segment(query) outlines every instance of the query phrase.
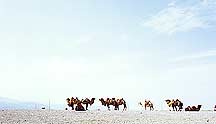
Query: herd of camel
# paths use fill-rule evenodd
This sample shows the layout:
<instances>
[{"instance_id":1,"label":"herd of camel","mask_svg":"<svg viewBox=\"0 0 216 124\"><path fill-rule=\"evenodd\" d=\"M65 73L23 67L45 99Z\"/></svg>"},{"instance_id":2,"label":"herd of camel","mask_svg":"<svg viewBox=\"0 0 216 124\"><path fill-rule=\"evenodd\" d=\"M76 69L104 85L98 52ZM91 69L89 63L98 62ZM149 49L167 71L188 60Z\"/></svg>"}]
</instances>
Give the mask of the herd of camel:
<instances>
[{"instance_id":1,"label":"herd of camel","mask_svg":"<svg viewBox=\"0 0 216 124\"><path fill-rule=\"evenodd\" d=\"M72 110L81 111L89 110L88 109L89 104L90 106L94 104L95 98L87 98L79 100L78 97L76 97L66 98L67 104L70 107L72 107ZM114 110L119 110L119 106L122 105L123 105L123 110L124 112L127 108L126 102L123 98L119 99L113 98L109 98L103 99L105 98L100 98L99 100L103 106L106 106L110 111L110 106L113 106L114 108ZM175 111L182 111L183 109L183 103L178 99L174 100L174 99L171 100L167 99L165 101L169 107L172 107L172 110ZM145 109L146 110L148 106L152 112L154 110L154 106L152 102L150 100L146 100L142 103L143 102L139 102L139 105L143 106ZM202 105L198 105L197 107L195 106L189 106L185 108L185 111L198 111L200 110ZM85 106L85 107L83 106L84 104ZM215 107L216 109L216 106Z\"/></svg>"},{"instance_id":2,"label":"herd of camel","mask_svg":"<svg viewBox=\"0 0 216 124\"><path fill-rule=\"evenodd\" d=\"M67 104L70 108L71 106L73 111L75 109L77 111L83 111L88 110L88 105L90 105L90 106L94 103L95 99L96 98L90 98L92 99L87 98L79 100L78 97L74 98L73 96L71 99L69 98L66 99L67 103ZM101 98L98 100L103 104L101 105L107 106L108 110L110 110L110 107L111 105L114 106L114 110L119 110L119 106L122 105L123 105L124 109L122 110L126 110L127 108L125 100L122 97L121 99L109 98L105 99ZM85 108L82 106L85 105Z\"/></svg>"}]
</instances>

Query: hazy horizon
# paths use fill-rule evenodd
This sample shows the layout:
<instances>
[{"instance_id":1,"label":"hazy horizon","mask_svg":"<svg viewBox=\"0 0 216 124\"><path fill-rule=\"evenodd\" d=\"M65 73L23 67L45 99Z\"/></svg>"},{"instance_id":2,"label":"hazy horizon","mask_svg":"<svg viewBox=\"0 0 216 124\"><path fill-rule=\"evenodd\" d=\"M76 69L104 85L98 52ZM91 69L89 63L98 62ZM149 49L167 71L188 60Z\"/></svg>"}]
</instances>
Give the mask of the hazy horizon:
<instances>
[{"instance_id":1,"label":"hazy horizon","mask_svg":"<svg viewBox=\"0 0 216 124\"><path fill-rule=\"evenodd\" d=\"M0 1L0 85L0 94L5 97L22 100L35 101L42 103L47 103L49 99L54 103L59 104L66 104L65 98L75 96L82 98L89 97L101 98L112 97L125 98L129 104L129 108L136 108L139 101L147 99L152 100L157 108L165 108L165 99L179 99L183 101L185 106L202 104L204 109L212 109L216 103L214 91L216 79L214 74L216 73L216 37L215 33L216 23L216 2L213 0L164 0L163 2L156 0L131 1L129 0L98 0L86 1L82 0L78 1L74 0L69 1L53 0L22 0L16 1L14 0Z\"/></svg>"}]
</instances>

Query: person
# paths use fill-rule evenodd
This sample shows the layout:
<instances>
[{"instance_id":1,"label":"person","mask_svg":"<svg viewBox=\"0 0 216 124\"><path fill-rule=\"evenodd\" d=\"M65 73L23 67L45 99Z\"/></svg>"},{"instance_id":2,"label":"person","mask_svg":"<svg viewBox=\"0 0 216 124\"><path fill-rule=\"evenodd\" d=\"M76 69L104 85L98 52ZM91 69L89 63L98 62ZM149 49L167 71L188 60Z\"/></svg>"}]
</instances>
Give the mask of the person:
<instances>
[{"instance_id":1,"label":"person","mask_svg":"<svg viewBox=\"0 0 216 124\"><path fill-rule=\"evenodd\" d=\"M214 111L216 111L216 104L214 107Z\"/></svg>"}]
</instances>

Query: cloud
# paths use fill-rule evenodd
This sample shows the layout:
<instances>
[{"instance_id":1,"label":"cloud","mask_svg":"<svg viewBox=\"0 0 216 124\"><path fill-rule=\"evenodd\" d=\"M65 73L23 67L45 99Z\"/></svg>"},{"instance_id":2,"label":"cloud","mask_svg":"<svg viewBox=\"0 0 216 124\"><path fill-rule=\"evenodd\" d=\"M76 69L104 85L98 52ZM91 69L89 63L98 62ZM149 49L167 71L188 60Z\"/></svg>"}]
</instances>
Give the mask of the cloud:
<instances>
[{"instance_id":1,"label":"cloud","mask_svg":"<svg viewBox=\"0 0 216 124\"><path fill-rule=\"evenodd\" d=\"M202 59L208 57L216 56L216 50L207 50L209 51L202 52L195 54L183 56L178 57L171 60L171 62L178 62L191 60L198 59Z\"/></svg>"},{"instance_id":2,"label":"cloud","mask_svg":"<svg viewBox=\"0 0 216 124\"><path fill-rule=\"evenodd\" d=\"M189 2L172 1L172 2L168 4L167 8L164 9L160 11L156 14L144 21L143 26L152 28L152 29L162 33L172 34L178 32L185 32L200 28L204 28L215 27L216 25L216 1L212 0L193 0Z\"/></svg>"}]
</instances>

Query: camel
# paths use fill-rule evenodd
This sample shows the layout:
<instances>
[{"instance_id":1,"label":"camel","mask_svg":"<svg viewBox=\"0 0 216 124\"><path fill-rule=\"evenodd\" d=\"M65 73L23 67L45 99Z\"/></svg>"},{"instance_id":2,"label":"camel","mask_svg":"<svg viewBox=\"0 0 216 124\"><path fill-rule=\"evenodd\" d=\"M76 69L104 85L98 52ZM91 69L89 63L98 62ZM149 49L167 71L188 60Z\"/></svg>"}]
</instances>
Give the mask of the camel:
<instances>
[{"instance_id":1,"label":"camel","mask_svg":"<svg viewBox=\"0 0 216 124\"><path fill-rule=\"evenodd\" d=\"M103 106L107 106L108 108L109 111L110 109L109 102L109 98L106 99L108 100L104 100L104 98L100 98L99 100L102 104Z\"/></svg>"},{"instance_id":2,"label":"camel","mask_svg":"<svg viewBox=\"0 0 216 124\"><path fill-rule=\"evenodd\" d=\"M119 105L116 99L114 98L113 98L109 100L111 106L112 104L114 106L114 110L119 110Z\"/></svg>"},{"instance_id":3,"label":"camel","mask_svg":"<svg viewBox=\"0 0 216 124\"><path fill-rule=\"evenodd\" d=\"M117 101L117 110L119 110L119 106L122 105L123 105L124 109L123 107L123 111L126 111L127 107L126 102L123 98L115 100Z\"/></svg>"},{"instance_id":4,"label":"camel","mask_svg":"<svg viewBox=\"0 0 216 124\"><path fill-rule=\"evenodd\" d=\"M105 101L103 98L99 99L100 102L101 100L102 105L107 106L108 110L110 110L110 105L113 105L115 106L115 110L116 108L117 110L117 106L116 107L115 105L116 105L118 105L114 103L117 103L115 102L115 98L109 99L111 98L107 98Z\"/></svg>"},{"instance_id":5,"label":"camel","mask_svg":"<svg viewBox=\"0 0 216 124\"><path fill-rule=\"evenodd\" d=\"M151 112L152 111L154 110L153 103L149 100L145 100L144 106L146 111L147 106L148 107L149 107ZM139 101L139 105L143 106L144 105L140 102Z\"/></svg>"},{"instance_id":6,"label":"camel","mask_svg":"<svg viewBox=\"0 0 216 124\"><path fill-rule=\"evenodd\" d=\"M186 111L199 111L200 110L202 105L198 105L197 107L195 106L189 107L191 106L186 107L185 110Z\"/></svg>"},{"instance_id":7,"label":"camel","mask_svg":"<svg viewBox=\"0 0 216 124\"><path fill-rule=\"evenodd\" d=\"M111 98L113 99L108 98L105 100L102 98L99 99L99 100L102 104L103 105L108 107L108 110L110 110L110 105L113 105L114 106L114 110L119 110L119 105L123 105L124 107L123 111L124 109L125 111L127 107L126 104L125 100L122 98L123 99L119 99Z\"/></svg>"},{"instance_id":8,"label":"camel","mask_svg":"<svg viewBox=\"0 0 216 124\"><path fill-rule=\"evenodd\" d=\"M179 100L178 99L174 100L175 99L171 100L167 99L168 100L165 100L168 106L173 108L173 111L181 111L183 108L183 103ZM178 110L177 108L178 106Z\"/></svg>"},{"instance_id":9,"label":"camel","mask_svg":"<svg viewBox=\"0 0 216 124\"><path fill-rule=\"evenodd\" d=\"M73 108L71 109L74 110L75 99L72 97L71 99L69 98L66 99L67 103L68 106Z\"/></svg>"},{"instance_id":10,"label":"camel","mask_svg":"<svg viewBox=\"0 0 216 124\"><path fill-rule=\"evenodd\" d=\"M177 98L175 102L179 109L178 110L178 111L182 111L183 107L183 103L178 99Z\"/></svg>"},{"instance_id":11,"label":"camel","mask_svg":"<svg viewBox=\"0 0 216 124\"><path fill-rule=\"evenodd\" d=\"M95 98L92 98L91 100L87 98L82 100L81 100L83 105L84 103L86 106L86 110L88 110L88 104L91 106L94 102Z\"/></svg>"},{"instance_id":12,"label":"camel","mask_svg":"<svg viewBox=\"0 0 216 124\"><path fill-rule=\"evenodd\" d=\"M115 99L115 98L110 99L112 98L107 98L106 101L105 101L109 111L110 109L110 105L113 105L114 106L114 110L118 110L118 105Z\"/></svg>"},{"instance_id":13,"label":"camel","mask_svg":"<svg viewBox=\"0 0 216 124\"><path fill-rule=\"evenodd\" d=\"M106 106L106 101L102 98L99 99L99 100L102 104L102 105Z\"/></svg>"},{"instance_id":14,"label":"camel","mask_svg":"<svg viewBox=\"0 0 216 124\"><path fill-rule=\"evenodd\" d=\"M75 97L71 97L71 99L69 98L66 99L67 103L68 106L73 108L71 109L74 110L74 106L77 105L78 105L79 102L81 104L82 102L77 98L79 97L73 98ZM80 108L82 106L80 105L79 105ZM77 107L77 106L76 106L76 107Z\"/></svg>"},{"instance_id":15,"label":"camel","mask_svg":"<svg viewBox=\"0 0 216 124\"><path fill-rule=\"evenodd\" d=\"M80 101L77 101L77 106L75 108L76 111L85 111L85 109L82 105L82 101L78 100Z\"/></svg>"}]
</instances>

